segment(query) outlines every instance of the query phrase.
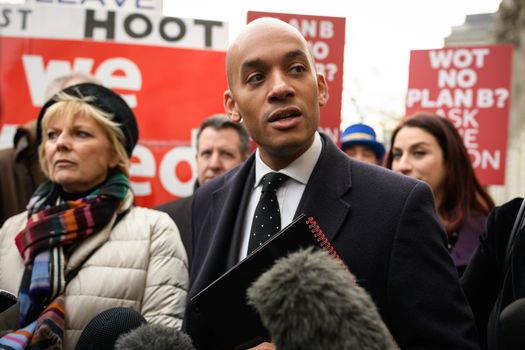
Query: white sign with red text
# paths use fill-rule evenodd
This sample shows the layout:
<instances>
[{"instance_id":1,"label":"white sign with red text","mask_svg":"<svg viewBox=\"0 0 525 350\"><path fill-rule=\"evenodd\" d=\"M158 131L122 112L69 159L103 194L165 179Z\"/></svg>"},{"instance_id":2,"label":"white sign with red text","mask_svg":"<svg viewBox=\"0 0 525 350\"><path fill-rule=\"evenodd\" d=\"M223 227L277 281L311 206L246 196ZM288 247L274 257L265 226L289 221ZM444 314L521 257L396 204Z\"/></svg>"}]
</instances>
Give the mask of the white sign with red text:
<instances>
[{"instance_id":1,"label":"white sign with red text","mask_svg":"<svg viewBox=\"0 0 525 350\"><path fill-rule=\"evenodd\" d=\"M26 0L25 3L29 5L51 5L65 7L69 7L76 6L88 8L96 8L110 10L141 11L146 11L155 12L162 15L162 0Z\"/></svg>"}]
</instances>

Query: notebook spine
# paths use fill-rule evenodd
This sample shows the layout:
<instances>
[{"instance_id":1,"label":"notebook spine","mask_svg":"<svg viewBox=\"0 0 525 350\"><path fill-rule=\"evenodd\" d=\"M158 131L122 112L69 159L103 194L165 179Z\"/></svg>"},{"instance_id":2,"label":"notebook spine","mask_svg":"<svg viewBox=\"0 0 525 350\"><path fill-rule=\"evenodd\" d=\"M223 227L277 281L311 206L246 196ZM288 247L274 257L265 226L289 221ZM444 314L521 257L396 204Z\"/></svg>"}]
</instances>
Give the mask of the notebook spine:
<instances>
[{"instance_id":1,"label":"notebook spine","mask_svg":"<svg viewBox=\"0 0 525 350\"><path fill-rule=\"evenodd\" d=\"M318 242L321 248L325 250L332 256L347 270L348 270L346 265L340 257L337 252L328 239L316 221L313 217L307 217L306 223L311 231L314 235Z\"/></svg>"}]
</instances>

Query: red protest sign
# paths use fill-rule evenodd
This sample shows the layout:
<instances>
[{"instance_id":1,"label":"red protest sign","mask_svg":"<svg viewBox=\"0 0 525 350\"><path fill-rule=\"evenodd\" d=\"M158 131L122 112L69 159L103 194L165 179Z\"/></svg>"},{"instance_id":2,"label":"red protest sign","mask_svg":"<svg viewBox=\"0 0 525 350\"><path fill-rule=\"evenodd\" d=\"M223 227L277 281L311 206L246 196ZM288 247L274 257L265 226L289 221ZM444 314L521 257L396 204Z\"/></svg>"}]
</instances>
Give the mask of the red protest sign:
<instances>
[{"instance_id":1,"label":"red protest sign","mask_svg":"<svg viewBox=\"0 0 525 350\"><path fill-rule=\"evenodd\" d=\"M46 85L55 78L77 71L91 74L103 84L121 94L133 109L138 121L140 133L139 142L133 154L131 170L131 181L138 205L152 206L192 193L195 176L195 151L192 145L194 131L204 118L212 114L224 112L222 94L227 88L225 74L225 53L228 29L226 23L164 17L152 14L119 12L78 8L64 8L29 6L0 5L0 10L13 15L0 36L0 105L0 125L3 135L14 126L35 118L45 100L44 93ZM14 15L25 13L24 25L15 20Z\"/></svg>"},{"instance_id":2,"label":"red protest sign","mask_svg":"<svg viewBox=\"0 0 525 350\"><path fill-rule=\"evenodd\" d=\"M316 68L318 72L325 75L329 88L329 101L321 110L321 115L320 130L330 135L334 142L339 143L339 132L341 120L342 84L344 56L345 32L345 18L276 13L260 12L249 11L247 18L248 22L261 17L272 17L280 19L289 23L298 29L306 39L316 62Z\"/></svg>"},{"instance_id":3,"label":"red protest sign","mask_svg":"<svg viewBox=\"0 0 525 350\"><path fill-rule=\"evenodd\" d=\"M428 111L450 119L458 129L461 134L479 180L484 185L504 183L509 113L512 45L480 46L446 48L435 50L412 50L410 58L409 83L406 101L406 115L408 116L419 111Z\"/></svg>"}]
</instances>

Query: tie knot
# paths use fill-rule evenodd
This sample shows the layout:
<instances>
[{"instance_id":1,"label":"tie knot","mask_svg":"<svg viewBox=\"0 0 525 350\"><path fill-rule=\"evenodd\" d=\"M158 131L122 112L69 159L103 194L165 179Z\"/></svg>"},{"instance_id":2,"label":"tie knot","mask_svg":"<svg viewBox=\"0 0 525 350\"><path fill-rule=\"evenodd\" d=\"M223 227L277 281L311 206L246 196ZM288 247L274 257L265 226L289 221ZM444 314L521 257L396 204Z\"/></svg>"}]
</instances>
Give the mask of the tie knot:
<instances>
[{"instance_id":1,"label":"tie knot","mask_svg":"<svg viewBox=\"0 0 525 350\"><path fill-rule=\"evenodd\" d=\"M266 192L271 191L275 192L288 178L288 176L284 174L276 172L271 172L262 177L262 181L263 185L262 190L262 192Z\"/></svg>"}]
</instances>

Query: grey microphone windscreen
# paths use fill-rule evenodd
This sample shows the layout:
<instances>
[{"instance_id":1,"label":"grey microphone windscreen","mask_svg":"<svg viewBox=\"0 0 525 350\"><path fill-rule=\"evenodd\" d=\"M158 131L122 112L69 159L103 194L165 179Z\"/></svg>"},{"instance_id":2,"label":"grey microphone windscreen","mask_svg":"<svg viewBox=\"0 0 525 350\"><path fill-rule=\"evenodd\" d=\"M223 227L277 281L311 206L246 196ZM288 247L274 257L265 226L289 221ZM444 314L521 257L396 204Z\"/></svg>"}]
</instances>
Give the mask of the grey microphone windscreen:
<instances>
[{"instance_id":1,"label":"grey microphone windscreen","mask_svg":"<svg viewBox=\"0 0 525 350\"><path fill-rule=\"evenodd\" d=\"M356 284L354 276L335 259L323 250L313 250L309 248L291 254L287 257L277 260L273 267L259 277L247 291L248 303L257 309L263 324L268 330L278 350L290 350L294 349L309 350L338 349L343 350L355 349L364 350L396 349L397 347L381 318L374 303L365 290Z\"/></svg>"},{"instance_id":2,"label":"grey microphone windscreen","mask_svg":"<svg viewBox=\"0 0 525 350\"><path fill-rule=\"evenodd\" d=\"M140 350L144 349L153 350L195 350L190 337L188 335L177 329L160 325L152 324L146 324L126 334L123 334L117 341L115 345L115 350Z\"/></svg>"}]
</instances>

